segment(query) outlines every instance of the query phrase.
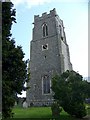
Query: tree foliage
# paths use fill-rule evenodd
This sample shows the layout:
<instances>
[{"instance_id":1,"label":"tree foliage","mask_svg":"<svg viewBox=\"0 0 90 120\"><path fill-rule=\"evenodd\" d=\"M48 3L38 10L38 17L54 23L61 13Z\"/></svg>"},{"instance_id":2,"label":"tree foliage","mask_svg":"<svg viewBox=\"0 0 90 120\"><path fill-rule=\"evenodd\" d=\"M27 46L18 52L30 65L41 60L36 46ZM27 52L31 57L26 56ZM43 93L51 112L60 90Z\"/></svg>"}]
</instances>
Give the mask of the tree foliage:
<instances>
[{"instance_id":1,"label":"tree foliage","mask_svg":"<svg viewBox=\"0 0 90 120\"><path fill-rule=\"evenodd\" d=\"M2 113L4 118L7 118L12 116L12 108L14 105L17 94L21 94L21 92L24 88L24 84L26 80L27 74L26 66L26 62L23 60L24 56L24 54L21 46L15 46L15 42L14 39L11 38L12 34L11 33L11 28L14 21L16 24L15 14L16 12L14 8L13 9L13 4L10 2L3 2L2 5Z\"/></svg>"},{"instance_id":2,"label":"tree foliage","mask_svg":"<svg viewBox=\"0 0 90 120\"><path fill-rule=\"evenodd\" d=\"M79 118L81 118L86 115L85 105L84 104L85 98L89 96L88 92L85 92L90 90L90 84L86 81L84 81L82 76L78 73L77 73L74 71L67 71L65 72L59 76L57 75L52 78L52 89L54 92L54 99L58 100L60 104L66 112L67 112L72 115L74 115Z\"/></svg>"}]
</instances>

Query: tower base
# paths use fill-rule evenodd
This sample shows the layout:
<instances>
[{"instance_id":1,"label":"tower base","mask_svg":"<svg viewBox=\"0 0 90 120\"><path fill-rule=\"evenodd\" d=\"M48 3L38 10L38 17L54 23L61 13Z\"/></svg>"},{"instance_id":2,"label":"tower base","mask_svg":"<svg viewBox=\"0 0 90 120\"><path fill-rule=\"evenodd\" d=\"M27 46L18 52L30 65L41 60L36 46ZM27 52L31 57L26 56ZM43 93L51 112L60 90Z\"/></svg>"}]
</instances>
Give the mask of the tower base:
<instances>
[{"instance_id":1,"label":"tower base","mask_svg":"<svg viewBox=\"0 0 90 120\"><path fill-rule=\"evenodd\" d=\"M37 106L35 107L40 107L51 106L54 100L53 99L51 100L33 100L29 101L28 106L28 107Z\"/></svg>"}]
</instances>

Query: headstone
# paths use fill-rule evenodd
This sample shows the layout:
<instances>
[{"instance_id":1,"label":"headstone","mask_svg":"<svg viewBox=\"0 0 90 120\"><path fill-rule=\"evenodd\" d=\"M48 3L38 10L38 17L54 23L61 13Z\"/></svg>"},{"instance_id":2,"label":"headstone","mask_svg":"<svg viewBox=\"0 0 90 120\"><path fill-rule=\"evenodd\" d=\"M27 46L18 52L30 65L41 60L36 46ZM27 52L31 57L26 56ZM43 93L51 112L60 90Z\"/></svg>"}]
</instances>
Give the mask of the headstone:
<instances>
[{"instance_id":1,"label":"headstone","mask_svg":"<svg viewBox=\"0 0 90 120\"><path fill-rule=\"evenodd\" d=\"M27 108L28 106L27 102L25 100L23 103L23 108Z\"/></svg>"}]
</instances>

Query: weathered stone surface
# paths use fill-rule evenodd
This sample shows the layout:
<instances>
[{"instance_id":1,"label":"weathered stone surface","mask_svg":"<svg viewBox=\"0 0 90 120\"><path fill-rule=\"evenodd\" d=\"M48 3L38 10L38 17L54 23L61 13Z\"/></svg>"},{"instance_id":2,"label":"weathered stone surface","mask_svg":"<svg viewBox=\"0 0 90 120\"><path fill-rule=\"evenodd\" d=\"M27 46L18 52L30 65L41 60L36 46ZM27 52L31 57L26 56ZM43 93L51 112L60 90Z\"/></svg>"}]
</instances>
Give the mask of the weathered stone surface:
<instances>
[{"instance_id":1,"label":"weathered stone surface","mask_svg":"<svg viewBox=\"0 0 90 120\"><path fill-rule=\"evenodd\" d=\"M52 98L53 93L51 89L48 88L51 87L51 82L52 76L56 74L60 74L65 71L68 70L72 70L72 65L70 61L69 48L66 41L66 37L65 35L63 22L59 17L57 14L55 9L52 9L49 14L45 13L43 13L41 17L35 15L34 18L34 19L33 38L31 42L30 53L30 81L28 84L29 87L30 85L30 90L27 91L27 102L29 106L32 105L39 106L46 105L50 105L53 101L53 96Z\"/></svg>"}]
</instances>

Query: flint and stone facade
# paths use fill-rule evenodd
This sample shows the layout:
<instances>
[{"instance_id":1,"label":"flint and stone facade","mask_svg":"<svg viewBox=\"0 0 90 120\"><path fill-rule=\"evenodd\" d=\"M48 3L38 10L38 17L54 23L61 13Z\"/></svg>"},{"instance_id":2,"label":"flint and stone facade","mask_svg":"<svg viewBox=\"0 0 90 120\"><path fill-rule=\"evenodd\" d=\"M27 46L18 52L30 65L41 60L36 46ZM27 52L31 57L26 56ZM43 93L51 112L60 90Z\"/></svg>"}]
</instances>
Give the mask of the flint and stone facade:
<instances>
[{"instance_id":1,"label":"flint and stone facade","mask_svg":"<svg viewBox=\"0 0 90 120\"><path fill-rule=\"evenodd\" d=\"M53 93L51 89L51 81L52 77L56 74L60 74L67 70L72 70L72 65L70 61L69 48L66 39L63 22L59 17L56 12L55 8L52 10L51 10L49 14L45 13L43 13L41 17L39 15L35 15L34 18L33 38L32 38L30 50L30 80L28 84L26 85L30 87L30 88L27 92L27 102L29 106L33 104L34 105L36 106L49 105L53 102L53 96L52 98Z\"/></svg>"}]
</instances>

